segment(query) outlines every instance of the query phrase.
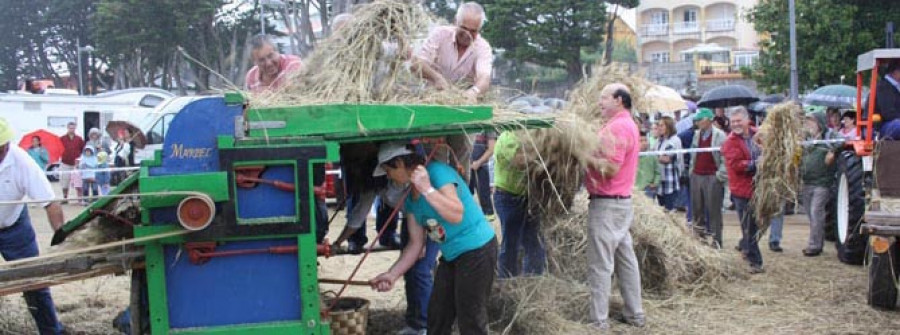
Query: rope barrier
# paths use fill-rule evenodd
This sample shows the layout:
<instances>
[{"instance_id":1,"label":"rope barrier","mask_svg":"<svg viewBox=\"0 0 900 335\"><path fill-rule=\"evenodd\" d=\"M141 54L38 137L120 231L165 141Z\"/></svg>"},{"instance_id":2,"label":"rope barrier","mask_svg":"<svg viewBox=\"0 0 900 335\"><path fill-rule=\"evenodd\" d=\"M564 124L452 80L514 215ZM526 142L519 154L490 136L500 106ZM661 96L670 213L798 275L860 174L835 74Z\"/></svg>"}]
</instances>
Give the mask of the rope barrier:
<instances>
[{"instance_id":1,"label":"rope barrier","mask_svg":"<svg viewBox=\"0 0 900 335\"><path fill-rule=\"evenodd\" d=\"M712 147L708 148L697 148L685 149L662 151L652 151L640 152L639 157L650 156L670 155L681 154L695 153L710 152L715 152L720 151L720 147ZM843 143L847 140L843 139L835 139L831 140L810 140L801 142L801 146L809 146L821 144L826 144Z\"/></svg>"},{"instance_id":2,"label":"rope barrier","mask_svg":"<svg viewBox=\"0 0 900 335\"><path fill-rule=\"evenodd\" d=\"M140 167L112 167L114 168L92 169L82 169L64 170L46 171L45 174L48 175L53 175L70 174L86 172L102 172L106 171L106 172L129 171L135 171L140 169Z\"/></svg>"}]
</instances>

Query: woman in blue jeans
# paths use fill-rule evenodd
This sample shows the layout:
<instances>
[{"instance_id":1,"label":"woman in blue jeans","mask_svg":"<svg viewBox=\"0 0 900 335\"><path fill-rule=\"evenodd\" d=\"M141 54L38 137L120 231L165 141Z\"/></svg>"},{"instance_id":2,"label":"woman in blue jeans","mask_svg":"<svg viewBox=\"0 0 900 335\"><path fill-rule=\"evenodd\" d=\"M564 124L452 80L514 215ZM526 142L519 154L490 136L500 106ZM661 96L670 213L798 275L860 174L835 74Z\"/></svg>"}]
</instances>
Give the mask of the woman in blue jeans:
<instances>
[{"instance_id":1,"label":"woman in blue jeans","mask_svg":"<svg viewBox=\"0 0 900 335\"><path fill-rule=\"evenodd\" d=\"M540 237L540 225L538 217L528 210L527 190L524 157L521 151L517 136L512 132L503 132L497 140L495 147L495 182L494 205L500 220L502 231L502 240L498 266L498 277L503 278L515 277L521 274L532 275L538 275L543 273L546 267L546 257L544 247ZM525 254L521 262L519 259L519 249L524 249Z\"/></svg>"},{"instance_id":2,"label":"woman in blue jeans","mask_svg":"<svg viewBox=\"0 0 900 335\"><path fill-rule=\"evenodd\" d=\"M415 153L412 147L400 142L390 142L382 145L378 154L378 166L373 175L387 175L390 180L401 185L411 185L412 189L402 205L406 215L409 241L398 259L387 272L378 275L369 282L373 288L382 292L391 290L395 282L415 264L422 254L426 238L439 244L442 255L435 276L433 288L428 306L427 333L431 335L450 335L456 323L460 334L488 334L487 304L494 278L497 259L497 244L494 232L466 186L464 179L452 168L443 162L433 162L426 164L424 157Z\"/></svg>"}]
</instances>

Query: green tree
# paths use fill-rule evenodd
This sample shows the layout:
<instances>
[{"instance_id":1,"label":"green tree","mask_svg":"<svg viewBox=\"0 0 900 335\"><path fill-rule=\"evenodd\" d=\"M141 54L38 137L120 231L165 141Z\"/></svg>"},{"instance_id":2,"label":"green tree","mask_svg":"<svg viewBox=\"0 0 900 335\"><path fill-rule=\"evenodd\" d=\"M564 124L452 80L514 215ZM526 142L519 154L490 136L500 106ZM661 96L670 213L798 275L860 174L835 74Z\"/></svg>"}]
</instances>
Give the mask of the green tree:
<instances>
[{"instance_id":1,"label":"green tree","mask_svg":"<svg viewBox=\"0 0 900 335\"><path fill-rule=\"evenodd\" d=\"M605 59L604 64L608 65L613 61L615 48L614 41L614 25L618 17L620 7L627 9L631 9L635 8L640 4L640 0L607 0L608 3L614 6L613 12L611 13L607 28L605 47Z\"/></svg>"},{"instance_id":2,"label":"green tree","mask_svg":"<svg viewBox=\"0 0 900 335\"><path fill-rule=\"evenodd\" d=\"M252 11L226 10L224 5L230 1L220 0L162 0L150 2L139 0L100 0L94 20L94 36L101 52L110 55L110 65L115 68L120 87L149 86L159 81L163 88L169 88L174 81L180 89L185 90L184 78L192 77L197 90L227 86L224 79L240 86L247 63L246 39L259 28ZM197 61L188 61L183 56L184 52ZM184 70L189 71L191 75L184 74Z\"/></svg>"},{"instance_id":3,"label":"green tree","mask_svg":"<svg viewBox=\"0 0 900 335\"><path fill-rule=\"evenodd\" d=\"M583 64L581 60L581 50L586 47L597 47L603 40L603 33L607 16L605 3L601 1L557 0L489 0L483 2L489 19L483 31L486 38L494 47L507 50L503 56L521 62L528 62L548 67L561 68L566 70L568 79L573 83L583 77Z\"/></svg>"},{"instance_id":4,"label":"green tree","mask_svg":"<svg viewBox=\"0 0 900 335\"><path fill-rule=\"evenodd\" d=\"M801 91L839 82L842 75L849 79L854 77L857 56L872 49L884 47L885 35L885 23L889 21L900 23L900 2L889 0L810 0L796 2L796 14L798 76ZM759 59L753 70L753 77L762 89L771 92L783 92L789 86L790 58L788 7L788 0L762 0L745 15L763 37L759 44L761 49Z\"/></svg>"}]
</instances>

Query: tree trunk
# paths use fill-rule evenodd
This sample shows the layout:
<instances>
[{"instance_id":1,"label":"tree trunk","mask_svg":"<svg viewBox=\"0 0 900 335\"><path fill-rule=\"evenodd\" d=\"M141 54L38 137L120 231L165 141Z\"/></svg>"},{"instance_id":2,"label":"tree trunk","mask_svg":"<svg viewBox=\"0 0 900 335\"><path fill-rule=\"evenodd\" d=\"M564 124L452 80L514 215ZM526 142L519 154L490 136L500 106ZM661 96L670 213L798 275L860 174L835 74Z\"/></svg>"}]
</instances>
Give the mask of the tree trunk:
<instances>
[{"instance_id":1,"label":"tree trunk","mask_svg":"<svg viewBox=\"0 0 900 335\"><path fill-rule=\"evenodd\" d=\"M609 65L612 61L613 46L614 34L614 24L617 18L617 14L619 6L615 5L613 13L611 13L611 17L607 26L607 36L605 45L606 45L604 53L605 60L604 61L604 65Z\"/></svg>"},{"instance_id":2,"label":"tree trunk","mask_svg":"<svg viewBox=\"0 0 900 335\"><path fill-rule=\"evenodd\" d=\"M311 48L314 48L315 44L315 38L312 27L311 23L310 16L309 4L311 0L303 1L303 5L300 12L301 16L301 25L300 29L301 37L305 44Z\"/></svg>"},{"instance_id":3,"label":"tree trunk","mask_svg":"<svg viewBox=\"0 0 900 335\"><path fill-rule=\"evenodd\" d=\"M181 70L181 55L180 51L176 51L173 57L173 71L175 79L175 82L178 87L178 91L180 96L186 96L187 94L186 88L182 78L180 68Z\"/></svg>"},{"instance_id":4,"label":"tree trunk","mask_svg":"<svg viewBox=\"0 0 900 335\"><path fill-rule=\"evenodd\" d=\"M583 78L583 74L582 63L579 59L571 59L566 62L566 66L567 76L568 81L573 84L576 83Z\"/></svg>"}]
</instances>

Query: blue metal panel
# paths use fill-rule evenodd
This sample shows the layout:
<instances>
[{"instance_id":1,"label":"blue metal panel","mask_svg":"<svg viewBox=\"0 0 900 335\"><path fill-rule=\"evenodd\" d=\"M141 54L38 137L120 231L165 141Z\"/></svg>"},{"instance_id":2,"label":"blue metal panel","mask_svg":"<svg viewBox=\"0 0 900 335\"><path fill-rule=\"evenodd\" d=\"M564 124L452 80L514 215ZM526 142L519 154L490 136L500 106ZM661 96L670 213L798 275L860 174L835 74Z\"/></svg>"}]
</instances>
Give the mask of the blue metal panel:
<instances>
[{"instance_id":1,"label":"blue metal panel","mask_svg":"<svg viewBox=\"0 0 900 335\"><path fill-rule=\"evenodd\" d=\"M200 265L191 264L186 253L179 253L179 246L165 246L165 266L170 328L176 329L301 320L301 297L299 289L299 266L297 254L258 254L212 258L207 263ZM275 246L297 245L296 239L231 242L217 247L216 251L264 248Z\"/></svg>"},{"instance_id":2,"label":"blue metal panel","mask_svg":"<svg viewBox=\"0 0 900 335\"><path fill-rule=\"evenodd\" d=\"M290 192L277 189L273 186L266 184L258 184L252 188L236 188L237 208L238 219L267 218L272 217L297 216L297 201L295 196L295 192ZM265 171L261 175L261 179L282 181L290 183L295 183L295 171L293 165L277 165L273 166L267 166Z\"/></svg>"},{"instance_id":3,"label":"blue metal panel","mask_svg":"<svg viewBox=\"0 0 900 335\"><path fill-rule=\"evenodd\" d=\"M165 136L161 166L150 168L149 175L167 175L219 171L219 160L217 146L217 137L221 135L234 135L234 123L235 117L242 115L242 105L226 105L224 98L220 97L210 97L189 103L174 117Z\"/></svg>"}]
</instances>

